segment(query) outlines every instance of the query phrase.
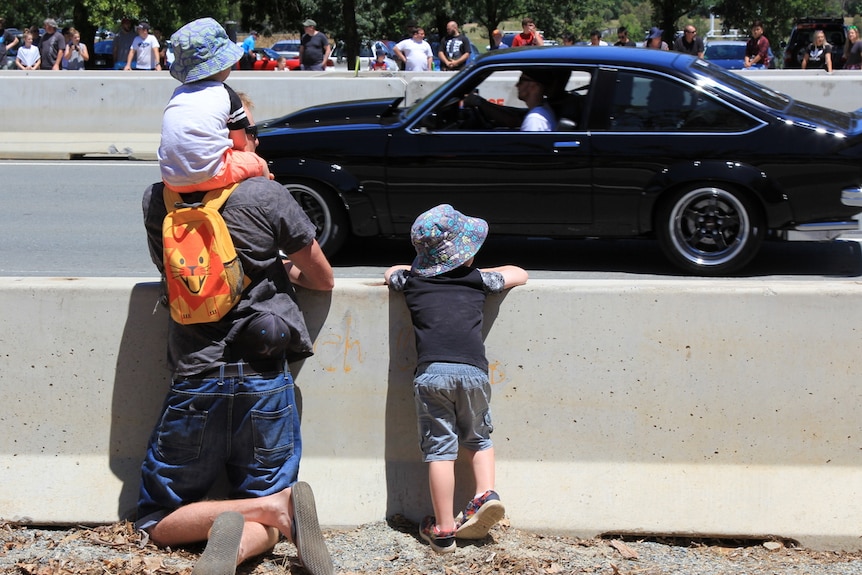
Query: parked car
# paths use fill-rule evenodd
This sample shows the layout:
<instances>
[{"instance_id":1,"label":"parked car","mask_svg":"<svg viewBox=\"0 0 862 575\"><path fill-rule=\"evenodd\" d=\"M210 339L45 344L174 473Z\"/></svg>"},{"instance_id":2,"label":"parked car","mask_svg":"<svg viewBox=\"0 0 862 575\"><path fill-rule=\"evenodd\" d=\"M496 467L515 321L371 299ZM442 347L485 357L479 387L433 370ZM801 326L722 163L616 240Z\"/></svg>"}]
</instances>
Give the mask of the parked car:
<instances>
[{"instance_id":1,"label":"parked car","mask_svg":"<svg viewBox=\"0 0 862 575\"><path fill-rule=\"evenodd\" d=\"M710 40L706 45L704 54L704 58L717 65L723 68L733 70L741 70L745 68L744 63L745 51L747 42L738 40ZM769 53L769 57L770 61L769 68L774 70L775 66L774 55L770 46Z\"/></svg>"},{"instance_id":2,"label":"parked car","mask_svg":"<svg viewBox=\"0 0 862 575\"><path fill-rule=\"evenodd\" d=\"M830 239L859 225L853 219L862 209L862 114L841 112L798 101L752 81L756 74L735 74L704 60L675 52L597 47L551 47L497 51L484 55L422 99L402 108L402 97L314 106L261 124L259 153L268 160L274 177L296 197L318 228L318 238L327 254L334 254L350 236L407 236L415 216L440 202L488 220L494 234L562 238L656 238L668 259L690 274L723 275L738 272L755 256L764 240ZM520 132L517 125L526 112L514 88L522 73L543 75L552 76L546 92L559 124L555 132ZM501 101L515 121L496 119L485 109ZM475 108L477 89L486 105Z\"/></svg>"},{"instance_id":3,"label":"parked car","mask_svg":"<svg viewBox=\"0 0 862 575\"><path fill-rule=\"evenodd\" d=\"M114 69L113 45L114 39L108 39L100 41L94 43L92 56L94 69Z\"/></svg>"},{"instance_id":4,"label":"parked car","mask_svg":"<svg viewBox=\"0 0 862 575\"><path fill-rule=\"evenodd\" d=\"M281 40L276 42L272 45L271 49L280 55L290 59L299 57L300 40L296 39L297 40Z\"/></svg>"},{"instance_id":5,"label":"parked car","mask_svg":"<svg viewBox=\"0 0 862 575\"><path fill-rule=\"evenodd\" d=\"M832 47L832 59L833 69L839 69L843 66L842 57L847 36L843 18L802 18L795 22L784 50L784 69L800 69L807 46L813 42L813 35L815 30L823 30L827 41Z\"/></svg>"}]
</instances>

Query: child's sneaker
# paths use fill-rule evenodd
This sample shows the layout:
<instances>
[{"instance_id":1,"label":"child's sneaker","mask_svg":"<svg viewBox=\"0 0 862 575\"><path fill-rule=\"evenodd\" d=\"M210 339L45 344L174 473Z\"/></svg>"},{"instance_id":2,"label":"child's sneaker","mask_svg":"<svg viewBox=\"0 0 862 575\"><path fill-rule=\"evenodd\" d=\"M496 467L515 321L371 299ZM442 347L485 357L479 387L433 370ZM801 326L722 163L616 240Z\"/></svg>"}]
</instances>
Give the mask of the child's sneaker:
<instances>
[{"instance_id":1,"label":"child's sneaker","mask_svg":"<svg viewBox=\"0 0 862 575\"><path fill-rule=\"evenodd\" d=\"M434 516L426 516L420 525L420 536L427 541L433 550L438 553L447 553L454 552L456 548L455 531L440 531L436 525L436 520Z\"/></svg>"},{"instance_id":2,"label":"child's sneaker","mask_svg":"<svg viewBox=\"0 0 862 575\"><path fill-rule=\"evenodd\" d=\"M496 492L491 490L475 498L468 503L461 517L461 526L457 529L455 537L465 539L481 539L487 536L492 526L501 520L505 514L505 508Z\"/></svg>"}]
</instances>

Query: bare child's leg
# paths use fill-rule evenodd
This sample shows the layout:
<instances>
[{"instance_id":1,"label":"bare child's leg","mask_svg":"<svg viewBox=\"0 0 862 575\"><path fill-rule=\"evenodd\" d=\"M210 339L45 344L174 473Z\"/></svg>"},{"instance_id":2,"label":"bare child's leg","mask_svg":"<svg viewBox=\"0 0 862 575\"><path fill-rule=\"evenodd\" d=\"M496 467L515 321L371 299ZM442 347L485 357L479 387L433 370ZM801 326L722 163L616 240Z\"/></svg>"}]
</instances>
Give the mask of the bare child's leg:
<instances>
[{"instance_id":1,"label":"bare child's leg","mask_svg":"<svg viewBox=\"0 0 862 575\"><path fill-rule=\"evenodd\" d=\"M483 494L487 491L495 489L495 457L494 448L492 447L486 450L470 452L470 461L476 485L476 495L478 496Z\"/></svg>"},{"instance_id":2,"label":"bare child's leg","mask_svg":"<svg viewBox=\"0 0 862 575\"><path fill-rule=\"evenodd\" d=\"M429 465L429 481L431 497L437 526L442 531L452 531L456 528L453 514L455 481L454 470L455 461L431 461Z\"/></svg>"}]
</instances>

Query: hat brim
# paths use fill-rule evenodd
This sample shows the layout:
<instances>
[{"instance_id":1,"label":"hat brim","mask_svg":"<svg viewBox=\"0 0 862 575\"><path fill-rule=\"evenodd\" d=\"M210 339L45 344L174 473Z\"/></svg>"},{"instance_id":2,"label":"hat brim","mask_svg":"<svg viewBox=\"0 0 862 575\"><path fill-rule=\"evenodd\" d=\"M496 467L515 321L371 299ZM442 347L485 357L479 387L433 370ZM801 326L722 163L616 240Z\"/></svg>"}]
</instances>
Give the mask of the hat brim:
<instances>
[{"instance_id":1,"label":"hat brim","mask_svg":"<svg viewBox=\"0 0 862 575\"><path fill-rule=\"evenodd\" d=\"M228 42L215 56L205 61L200 62L188 69L185 78L181 77L183 70L179 67L171 66L171 75L183 83L189 83L199 81L218 73L231 68L238 62L244 53L241 47L232 42Z\"/></svg>"},{"instance_id":2,"label":"hat brim","mask_svg":"<svg viewBox=\"0 0 862 575\"><path fill-rule=\"evenodd\" d=\"M465 264L478 253L487 238L488 232L488 224L484 219L468 216L461 214L465 226L474 230L481 229L482 233L478 235L474 234L470 243L462 243L457 252L445 260L438 258L432 258L418 254L411 264L411 274L423 277L431 277L443 274L453 270ZM463 241L463 237L458 240Z\"/></svg>"}]
</instances>

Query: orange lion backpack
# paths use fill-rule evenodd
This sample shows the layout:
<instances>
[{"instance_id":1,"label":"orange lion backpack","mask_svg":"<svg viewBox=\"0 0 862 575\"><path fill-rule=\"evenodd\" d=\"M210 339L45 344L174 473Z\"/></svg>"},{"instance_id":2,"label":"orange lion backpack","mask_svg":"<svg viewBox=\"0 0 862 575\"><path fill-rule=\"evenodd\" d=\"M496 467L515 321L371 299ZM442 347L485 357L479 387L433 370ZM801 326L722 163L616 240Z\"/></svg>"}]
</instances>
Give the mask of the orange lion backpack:
<instances>
[{"instance_id":1,"label":"orange lion backpack","mask_svg":"<svg viewBox=\"0 0 862 575\"><path fill-rule=\"evenodd\" d=\"M231 237L224 220L219 210L238 184L234 184L228 187L207 192L200 203L186 203L178 193L165 186L163 195L167 211L163 224L163 248L164 278L171 317L178 323L185 325L219 321L236 305L249 281L245 276Z\"/></svg>"}]
</instances>

